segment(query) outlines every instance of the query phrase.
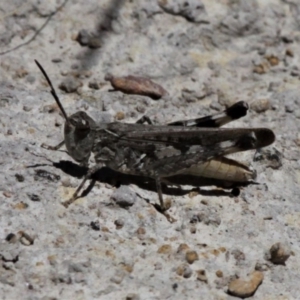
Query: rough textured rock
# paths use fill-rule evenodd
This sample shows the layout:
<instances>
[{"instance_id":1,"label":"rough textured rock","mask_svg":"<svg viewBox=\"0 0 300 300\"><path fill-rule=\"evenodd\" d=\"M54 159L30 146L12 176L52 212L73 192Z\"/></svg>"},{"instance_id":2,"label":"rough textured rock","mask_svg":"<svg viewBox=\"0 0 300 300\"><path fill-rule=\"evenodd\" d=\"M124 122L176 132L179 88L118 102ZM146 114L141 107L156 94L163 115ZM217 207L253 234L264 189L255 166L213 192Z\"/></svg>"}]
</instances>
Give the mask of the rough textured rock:
<instances>
[{"instance_id":1,"label":"rough textured rock","mask_svg":"<svg viewBox=\"0 0 300 300\"><path fill-rule=\"evenodd\" d=\"M295 299L299 298L300 182L300 112L299 108L300 22L298 1L264 0L214 1L210 0L125 1L121 0L59 1L14 0L1 2L0 43L0 257L0 299L200 299L226 299L229 282L238 277L246 281L243 285L255 287L247 276L253 268L264 273L264 280L255 293L256 299ZM46 70L68 115L82 109L99 123L116 121L133 123L146 114L156 124L198 117L219 112L233 103L244 99L251 108L246 116L228 125L232 127L268 127L275 132L277 139L272 147L238 154L233 156L257 170L256 184L243 187L238 196L197 179L196 190L191 186L169 186L164 188L164 199L172 204L167 213L177 221L171 224L153 205L159 202L152 182L120 175L104 168L95 175L95 185L86 188L84 195L67 209L60 204L71 197L87 170L74 162L62 147L60 151L50 151L39 146L44 143L55 146L62 141L64 121L44 79L33 61L38 60ZM110 92L111 84L103 79L108 72L119 78L129 75L150 79L168 92L169 97L153 101L150 97ZM280 247L275 246L275 264L264 258L264 251L278 242L289 249L281 254ZM58 88L64 82L64 91Z\"/></svg>"}]
</instances>

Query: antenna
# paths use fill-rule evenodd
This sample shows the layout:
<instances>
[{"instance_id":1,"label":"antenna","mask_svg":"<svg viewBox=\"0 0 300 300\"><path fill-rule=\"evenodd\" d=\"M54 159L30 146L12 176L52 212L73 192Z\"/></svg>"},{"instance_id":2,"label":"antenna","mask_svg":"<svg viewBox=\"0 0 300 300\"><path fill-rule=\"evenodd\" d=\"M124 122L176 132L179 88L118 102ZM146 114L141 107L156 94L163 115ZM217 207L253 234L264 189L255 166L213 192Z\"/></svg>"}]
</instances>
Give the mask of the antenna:
<instances>
[{"instance_id":1,"label":"antenna","mask_svg":"<svg viewBox=\"0 0 300 300\"><path fill-rule=\"evenodd\" d=\"M39 68L41 72L42 72L48 83L51 88L51 93L59 107L61 111L67 122L69 122L68 116L67 115L59 99L51 82L47 74L43 68L37 60L34 60L37 65Z\"/></svg>"}]
</instances>

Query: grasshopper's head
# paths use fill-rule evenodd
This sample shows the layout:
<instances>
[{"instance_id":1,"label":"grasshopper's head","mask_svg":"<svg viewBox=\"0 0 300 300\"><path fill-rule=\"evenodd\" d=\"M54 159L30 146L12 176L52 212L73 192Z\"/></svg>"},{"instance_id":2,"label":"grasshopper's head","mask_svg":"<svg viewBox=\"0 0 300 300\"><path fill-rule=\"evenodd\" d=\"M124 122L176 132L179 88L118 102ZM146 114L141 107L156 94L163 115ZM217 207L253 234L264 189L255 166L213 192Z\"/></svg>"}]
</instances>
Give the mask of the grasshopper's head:
<instances>
[{"instance_id":1,"label":"grasshopper's head","mask_svg":"<svg viewBox=\"0 0 300 300\"><path fill-rule=\"evenodd\" d=\"M73 127L77 129L78 130L89 130L94 127L96 126L96 122L86 113L83 111L79 111L68 117L69 125L71 127Z\"/></svg>"},{"instance_id":2,"label":"grasshopper's head","mask_svg":"<svg viewBox=\"0 0 300 300\"><path fill-rule=\"evenodd\" d=\"M69 117L68 118L65 124L64 131L64 136L66 147L70 156L79 163L83 165L87 165L92 150L94 139L94 128L96 127L96 123L89 115L82 111L78 111Z\"/></svg>"},{"instance_id":3,"label":"grasshopper's head","mask_svg":"<svg viewBox=\"0 0 300 300\"><path fill-rule=\"evenodd\" d=\"M69 154L71 157L82 165L88 165L88 161L91 153L94 141L94 129L97 123L83 111L79 111L68 117L60 101L52 84L50 79L45 71L38 61L34 60L45 77L51 89L51 93L59 107L66 121L64 129L64 141Z\"/></svg>"}]
</instances>

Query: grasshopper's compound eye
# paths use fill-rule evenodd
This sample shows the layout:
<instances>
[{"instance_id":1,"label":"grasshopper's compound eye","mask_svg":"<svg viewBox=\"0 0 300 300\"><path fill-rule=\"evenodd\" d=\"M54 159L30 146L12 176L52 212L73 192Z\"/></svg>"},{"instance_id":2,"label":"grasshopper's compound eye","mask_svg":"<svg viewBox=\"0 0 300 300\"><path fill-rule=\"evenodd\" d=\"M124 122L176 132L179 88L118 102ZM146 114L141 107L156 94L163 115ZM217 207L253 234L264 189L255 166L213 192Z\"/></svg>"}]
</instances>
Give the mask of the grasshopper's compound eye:
<instances>
[{"instance_id":1,"label":"grasshopper's compound eye","mask_svg":"<svg viewBox=\"0 0 300 300\"><path fill-rule=\"evenodd\" d=\"M90 126L89 118L87 114L84 112L80 111L72 115L69 119L72 125L76 127L77 128L83 128L81 129L89 128Z\"/></svg>"},{"instance_id":2,"label":"grasshopper's compound eye","mask_svg":"<svg viewBox=\"0 0 300 300\"><path fill-rule=\"evenodd\" d=\"M88 122L84 119L79 119L77 122L77 126L82 127L80 128L84 128L88 127Z\"/></svg>"}]
</instances>

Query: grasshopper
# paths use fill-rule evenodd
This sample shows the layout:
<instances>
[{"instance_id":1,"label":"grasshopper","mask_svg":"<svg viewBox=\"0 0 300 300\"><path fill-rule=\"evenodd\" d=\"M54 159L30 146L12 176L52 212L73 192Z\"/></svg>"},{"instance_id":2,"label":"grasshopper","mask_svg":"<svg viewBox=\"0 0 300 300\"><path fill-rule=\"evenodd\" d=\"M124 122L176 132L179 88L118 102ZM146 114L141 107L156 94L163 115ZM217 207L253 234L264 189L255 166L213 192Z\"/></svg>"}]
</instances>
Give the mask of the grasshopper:
<instances>
[{"instance_id":1,"label":"grasshopper","mask_svg":"<svg viewBox=\"0 0 300 300\"><path fill-rule=\"evenodd\" d=\"M234 181L246 181L254 176L253 172L245 166L224 156L232 153L260 148L270 145L274 142L275 136L272 130L265 128L218 128L223 125L246 114L248 107L244 101L238 102L220 114L184 121L178 121L163 125L151 125L151 119L144 118L134 124L130 124L115 122L104 124L98 124L83 111L79 111L70 116L67 115L47 74L39 63L35 61L37 65L45 77L51 89L51 93L58 105L65 119L64 134L64 140L55 147L42 145L45 149L58 150L64 143L70 156L82 166L88 166L89 159L92 153L96 162L95 166L91 167L71 198L62 204L67 207L76 200L85 183L96 171L105 166L113 170L123 173L151 178L155 181L161 210L166 211L162 193L161 182L177 175L193 174L197 176L205 176L204 169L237 168L244 177ZM146 120L149 124L142 124Z\"/></svg>"}]
</instances>

